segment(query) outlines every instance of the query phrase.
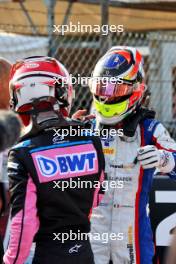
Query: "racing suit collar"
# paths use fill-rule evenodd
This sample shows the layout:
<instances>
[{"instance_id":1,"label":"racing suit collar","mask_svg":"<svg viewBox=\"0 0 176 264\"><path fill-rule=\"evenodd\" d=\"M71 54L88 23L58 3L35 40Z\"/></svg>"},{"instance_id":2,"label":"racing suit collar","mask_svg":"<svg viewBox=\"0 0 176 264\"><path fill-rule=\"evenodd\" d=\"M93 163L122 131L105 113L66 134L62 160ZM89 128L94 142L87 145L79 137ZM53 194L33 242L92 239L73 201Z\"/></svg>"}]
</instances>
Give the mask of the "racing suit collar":
<instances>
[{"instance_id":1,"label":"racing suit collar","mask_svg":"<svg viewBox=\"0 0 176 264\"><path fill-rule=\"evenodd\" d=\"M126 138L128 137L132 138L135 137L135 133L138 125L139 124L145 119L147 118L152 119L155 117L155 111L144 107L139 107L135 112L131 114L121 122L115 125L110 126L101 124L99 124L100 129L101 128L113 128L118 129L123 128L124 137Z\"/></svg>"}]
</instances>

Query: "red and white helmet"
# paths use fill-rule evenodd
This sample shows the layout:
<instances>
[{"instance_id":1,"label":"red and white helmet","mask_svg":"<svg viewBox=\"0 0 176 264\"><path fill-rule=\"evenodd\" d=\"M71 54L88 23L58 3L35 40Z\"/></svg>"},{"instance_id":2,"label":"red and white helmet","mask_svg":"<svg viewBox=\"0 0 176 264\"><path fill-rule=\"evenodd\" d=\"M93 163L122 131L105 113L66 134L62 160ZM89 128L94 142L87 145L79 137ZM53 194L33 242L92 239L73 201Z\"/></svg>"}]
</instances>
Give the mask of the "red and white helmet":
<instances>
[{"instance_id":1,"label":"red and white helmet","mask_svg":"<svg viewBox=\"0 0 176 264\"><path fill-rule=\"evenodd\" d=\"M35 100L41 98L40 106L43 102L43 107L47 102L47 98L55 98L60 106L60 110L64 116L68 116L70 109L72 101L72 97L73 91L68 72L64 66L60 62L53 58L44 56L26 57L24 60L18 61L12 66L9 85L10 92L11 106L12 109L20 114L24 123L27 121L23 119L26 112L30 110Z\"/></svg>"}]
</instances>

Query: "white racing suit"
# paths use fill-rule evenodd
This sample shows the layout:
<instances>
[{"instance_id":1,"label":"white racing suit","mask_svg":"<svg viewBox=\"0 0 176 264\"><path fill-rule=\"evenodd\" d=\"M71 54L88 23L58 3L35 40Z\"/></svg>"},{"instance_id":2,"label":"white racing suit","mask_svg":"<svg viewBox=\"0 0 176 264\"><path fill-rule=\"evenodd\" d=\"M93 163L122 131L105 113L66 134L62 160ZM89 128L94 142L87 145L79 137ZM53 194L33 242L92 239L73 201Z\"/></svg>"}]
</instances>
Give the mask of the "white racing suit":
<instances>
[{"instance_id":1,"label":"white racing suit","mask_svg":"<svg viewBox=\"0 0 176 264\"><path fill-rule=\"evenodd\" d=\"M91 233L92 237L91 242L95 260L95 264L109 264L110 258L114 264L151 264L154 252L153 238L149 216L148 203L149 194L155 169L142 169L138 161L133 168L120 168L119 164L128 164L133 163L137 155L137 149L146 145L154 145L159 149L164 149L172 153L172 162L176 161L176 144L161 123L153 119L145 119L137 128L134 138L121 138L117 135L106 139L101 138L106 161L105 170L109 184L109 187L103 199L98 208L94 209L92 213L91 224ZM175 165L169 163L160 171L164 173L169 173L170 177L176 179ZM109 238L108 242L102 239L104 233L109 234ZM94 234L102 234L101 239L94 239ZM123 188L116 188L122 185L117 181L123 181ZM111 184L112 181L117 183L114 188Z\"/></svg>"}]
</instances>

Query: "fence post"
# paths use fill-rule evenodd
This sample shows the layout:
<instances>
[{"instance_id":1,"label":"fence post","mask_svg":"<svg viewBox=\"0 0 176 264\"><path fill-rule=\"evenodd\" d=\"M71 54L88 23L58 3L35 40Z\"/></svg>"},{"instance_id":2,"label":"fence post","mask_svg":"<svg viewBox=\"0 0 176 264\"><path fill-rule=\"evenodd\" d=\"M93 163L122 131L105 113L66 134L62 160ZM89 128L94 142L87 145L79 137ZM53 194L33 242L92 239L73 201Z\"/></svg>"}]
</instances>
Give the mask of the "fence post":
<instances>
[{"instance_id":1,"label":"fence post","mask_svg":"<svg viewBox=\"0 0 176 264\"><path fill-rule=\"evenodd\" d=\"M154 32L149 34L149 66L148 77L149 83L148 83L150 91L151 91L151 101L150 103L152 108L156 111L157 115L157 118L161 119L161 110L162 112L161 105L161 92L160 94L161 88L161 81L160 83L161 78L161 74L160 70L161 60L160 53L161 55L161 48L160 44L158 40L158 33Z\"/></svg>"},{"instance_id":2,"label":"fence post","mask_svg":"<svg viewBox=\"0 0 176 264\"><path fill-rule=\"evenodd\" d=\"M47 7L47 14L48 22L47 26L48 30L48 56L52 56L53 52L52 48L53 36L53 26L55 22L54 9L55 9L56 1L57 0L44 0L45 3Z\"/></svg>"},{"instance_id":3,"label":"fence post","mask_svg":"<svg viewBox=\"0 0 176 264\"><path fill-rule=\"evenodd\" d=\"M150 40L149 47L150 45L149 74L149 87L151 91L151 106L156 110L157 114L157 118L159 118L162 122L171 121L172 117L172 68L174 57L175 50L173 45L165 43L169 42L164 39L166 33L159 32L155 32L150 34ZM165 51L167 47L167 52Z\"/></svg>"},{"instance_id":4,"label":"fence post","mask_svg":"<svg viewBox=\"0 0 176 264\"><path fill-rule=\"evenodd\" d=\"M108 27L109 25L109 0L101 0L101 27ZM100 56L101 56L110 48L111 44L111 32L109 32L109 29L107 35L103 33L102 29L101 31L100 42Z\"/></svg>"}]
</instances>

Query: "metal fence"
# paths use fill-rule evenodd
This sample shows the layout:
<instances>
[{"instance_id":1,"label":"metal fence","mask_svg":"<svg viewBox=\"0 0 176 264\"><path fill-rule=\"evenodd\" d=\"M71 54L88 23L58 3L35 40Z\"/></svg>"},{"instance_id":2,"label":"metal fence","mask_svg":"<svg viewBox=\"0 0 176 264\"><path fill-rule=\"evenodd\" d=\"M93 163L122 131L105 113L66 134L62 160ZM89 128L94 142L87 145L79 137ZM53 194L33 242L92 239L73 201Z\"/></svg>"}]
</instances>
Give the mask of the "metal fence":
<instances>
[{"instance_id":1,"label":"metal fence","mask_svg":"<svg viewBox=\"0 0 176 264\"><path fill-rule=\"evenodd\" d=\"M92 34L56 36L53 42L55 47L54 52L55 57L62 61L74 76L90 76L94 66L97 61L103 54L105 50L115 45L127 45L139 48L144 58L144 65L146 76L146 82L151 92L151 105L157 112L157 116L164 122L172 122L176 115L176 47L175 49L176 41L176 32L170 31L166 32L125 32L117 35L109 35L105 37L100 35L92 35ZM88 87L81 87L75 84L76 98L73 105L73 111L79 108L89 108L92 100Z\"/></svg>"},{"instance_id":2,"label":"metal fence","mask_svg":"<svg viewBox=\"0 0 176 264\"><path fill-rule=\"evenodd\" d=\"M27 56L50 52L66 66L71 74L76 77L90 77L96 62L109 47L116 45L127 45L137 47L143 55L144 59L144 67L146 75L146 82L151 92L151 100L150 105L157 111L157 117L169 127L169 128L176 138L175 126L176 110L176 37L176 31L159 31L155 32L126 32L104 36L97 34L85 33L87 34L76 33L61 35L54 35L53 41L49 48L47 46L47 38L38 36L28 37L25 39L21 36L13 38L12 46L8 40L8 44L6 35L3 39L0 35L0 46L5 47L7 51L9 50L8 59L23 56ZM87 85L83 85L75 84L75 98L72 109L72 112L82 108L90 109L92 98ZM0 56L4 56L2 49L0 49Z\"/></svg>"}]
</instances>

